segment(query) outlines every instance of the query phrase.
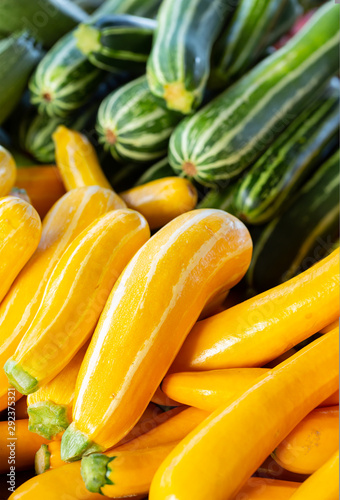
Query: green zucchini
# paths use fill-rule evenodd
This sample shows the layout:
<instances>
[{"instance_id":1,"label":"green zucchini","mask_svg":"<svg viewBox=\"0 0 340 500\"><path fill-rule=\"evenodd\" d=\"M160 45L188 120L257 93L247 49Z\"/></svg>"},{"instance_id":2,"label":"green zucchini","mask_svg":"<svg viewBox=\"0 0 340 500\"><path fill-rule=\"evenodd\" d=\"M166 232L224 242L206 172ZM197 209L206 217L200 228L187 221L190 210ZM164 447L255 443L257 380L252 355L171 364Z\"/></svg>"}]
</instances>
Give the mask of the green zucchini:
<instances>
[{"instance_id":1,"label":"green zucchini","mask_svg":"<svg viewBox=\"0 0 340 500\"><path fill-rule=\"evenodd\" d=\"M150 19L127 15L117 15L104 17L94 25L81 24L74 33L78 49L85 55L93 65L100 69L115 72L119 69L123 69L135 74L140 74L145 73L146 63L151 50L153 36L156 25L156 21Z\"/></svg>"},{"instance_id":2,"label":"green zucchini","mask_svg":"<svg viewBox=\"0 0 340 500\"><path fill-rule=\"evenodd\" d=\"M146 170L146 171L138 180L135 184L137 186L145 184L162 178L174 176L174 172L169 163L168 158L164 158Z\"/></svg>"},{"instance_id":3,"label":"green zucchini","mask_svg":"<svg viewBox=\"0 0 340 500\"><path fill-rule=\"evenodd\" d=\"M73 3L77 5L82 9L89 13L92 13L101 6L104 2L104 0L72 0Z\"/></svg>"},{"instance_id":4,"label":"green zucchini","mask_svg":"<svg viewBox=\"0 0 340 500\"><path fill-rule=\"evenodd\" d=\"M198 182L215 184L239 174L258 158L281 132L293 121L312 99L315 94L339 68L339 25L338 18L340 6L328 3L318 11L304 28L282 48L265 59L236 83L193 116L185 119L179 126L171 137L169 154L170 162L176 172L195 178Z\"/></svg>"},{"instance_id":5,"label":"green zucchini","mask_svg":"<svg viewBox=\"0 0 340 500\"><path fill-rule=\"evenodd\" d=\"M30 75L32 71L38 62L42 55L41 51L36 47L33 39L29 37L27 33L19 33L4 39L0 40L0 57L1 79L0 106L0 124L4 122L14 109L20 100L25 88Z\"/></svg>"},{"instance_id":6,"label":"green zucchini","mask_svg":"<svg viewBox=\"0 0 340 500\"><path fill-rule=\"evenodd\" d=\"M57 44L53 46L40 63L30 82L31 102L38 107L39 112L54 117L65 118L90 101L97 86L104 76L104 72L92 65L84 54L77 48L75 39L72 32L61 38ZM95 23L101 16L127 13L134 14L136 8L136 13L144 12L145 16L150 12L151 6L158 6L158 0L146 0L143 5L142 0L108 0L88 18L90 23Z\"/></svg>"},{"instance_id":7,"label":"green zucchini","mask_svg":"<svg viewBox=\"0 0 340 500\"><path fill-rule=\"evenodd\" d=\"M214 66L211 79L217 87L225 88L227 83L235 80L242 75L254 64L261 54L264 34L272 31L287 4L288 0L240 0L237 8L233 16L230 24L219 40L214 50Z\"/></svg>"},{"instance_id":8,"label":"green zucchini","mask_svg":"<svg viewBox=\"0 0 340 500\"><path fill-rule=\"evenodd\" d=\"M252 262L248 275L248 281L251 287L259 292L270 288L293 277L312 265L331 251L339 236L339 190L340 184L339 161L340 157L339 150L321 166L310 180L296 196L291 206L282 216L275 219L265 228L256 243Z\"/></svg>"},{"instance_id":9,"label":"green zucchini","mask_svg":"<svg viewBox=\"0 0 340 500\"><path fill-rule=\"evenodd\" d=\"M157 14L162 0L106 0L95 12L91 20L98 20L102 17L107 15L116 14L129 14L142 17L154 18Z\"/></svg>"},{"instance_id":10,"label":"green zucchini","mask_svg":"<svg viewBox=\"0 0 340 500\"><path fill-rule=\"evenodd\" d=\"M233 205L234 198L234 194L236 187L237 183L231 182L230 184L222 188L216 187L208 191L208 192L198 205L198 208L211 208L223 210L230 213L234 214L235 211Z\"/></svg>"},{"instance_id":11,"label":"green zucchini","mask_svg":"<svg viewBox=\"0 0 340 500\"><path fill-rule=\"evenodd\" d=\"M173 130L182 117L177 113L164 109L150 91L148 85L146 77L142 76L117 90L104 99L99 108L97 123L97 128L99 136L99 141L103 144L105 149L110 151L113 157L119 161L144 163L151 162L166 155L169 138Z\"/></svg>"},{"instance_id":12,"label":"green zucchini","mask_svg":"<svg viewBox=\"0 0 340 500\"><path fill-rule=\"evenodd\" d=\"M20 30L25 30L45 47L51 47L60 38L74 28L81 22L86 22L88 15L80 8L68 0L1 0L0 5L0 33L3 35L9 35L14 32Z\"/></svg>"},{"instance_id":13,"label":"green zucchini","mask_svg":"<svg viewBox=\"0 0 340 500\"><path fill-rule=\"evenodd\" d=\"M261 224L269 221L281 213L291 196L338 143L340 119L338 111L340 99L339 80L335 79L335 85L331 87L323 98L318 100L301 113L256 162L245 176L235 192L234 204L237 216L248 223L253 224Z\"/></svg>"},{"instance_id":14,"label":"green zucchini","mask_svg":"<svg viewBox=\"0 0 340 500\"><path fill-rule=\"evenodd\" d=\"M229 12L228 5L228 0L194 0L190 1L184 0L164 0L159 12L158 23L153 48L147 66L147 72L150 89L157 96L163 99L168 108L188 114L198 107L201 103L210 71L210 63L212 47L221 30Z\"/></svg>"}]
</instances>

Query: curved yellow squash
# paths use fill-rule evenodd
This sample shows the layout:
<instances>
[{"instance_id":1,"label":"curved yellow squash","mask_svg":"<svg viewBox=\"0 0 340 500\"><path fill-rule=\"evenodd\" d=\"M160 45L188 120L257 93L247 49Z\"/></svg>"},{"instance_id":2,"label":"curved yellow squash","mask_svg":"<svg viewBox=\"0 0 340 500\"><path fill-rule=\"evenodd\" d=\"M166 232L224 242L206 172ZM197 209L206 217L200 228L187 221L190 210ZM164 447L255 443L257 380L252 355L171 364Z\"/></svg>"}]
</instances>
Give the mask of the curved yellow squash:
<instances>
[{"instance_id":1,"label":"curved yellow squash","mask_svg":"<svg viewBox=\"0 0 340 500\"><path fill-rule=\"evenodd\" d=\"M139 419L179 350L186 336L197 319L206 303L223 290L227 290L239 282L249 266L252 250L252 243L248 230L239 220L221 210L197 210L183 215L171 222L150 239L135 256L125 270L114 288L101 317L87 353L78 378L72 424L63 436L62 447L63 459L72 460L93 449L108 449L126 435Z\"/></svg>"},{"instance_id":2,"label":"curved yellow squash","mask_svg":"<svg viewBox=\"0 0 340 500\"><path fill-rule=\"evenodd\" d=\"M12 385L24 395L37 391L39 387L53 379L67 364L90 337L108 298L113 286L130 260L139 249L150 237L150 231L146 221L139 213L128 209L112 211L96 220L77 237L69 246L58 262L46 286L46 290L39 309L33 321L12 357L5 363L5 371Z\"/></svg>"},{"instance_id":3,"label":"curved yellow squash","mask_svg":"<svg viewBox=\"0 0 340 500\"><path fill-rule=\"evenodd\" d=\"M14 197L5 197L0 200L0 302L2 301L16 277L35 251L39 243L41 235L41 224L40 217L32 206L24 201Z\"/></svg>"},{"instance_id":4,"label":"curved yellow squash","mask_svg":"<svg viewBox=\"0 0 340 500\"><path fill-rule=\"evenodd\" d=\"M97 218L111 210L125 207L124 202L111 191L96 187L88 187L74 190L64 195L52 208L43 221L42 235L38 248L28 263L17 277L10 290L0 306L0 366L3 367L8 358L12 356L31 323L40 305L46 286L55 266L70 243L87 227ZM0 410L7 407L7 393L8 383L6 375L3 370L0 370Z\"/></svg>"},{"instance_id":5,"label":"curved yellow squash","mask_svg":"<svg viewBox=\"0 0 340 500\"><path fill-rule=\"evenodd\" d=\"M0 145L0 197L6 196L10 192L13 187L15 183L16 177L16 165L14 160L10 152Z\"/></svg>"}]
</instances>

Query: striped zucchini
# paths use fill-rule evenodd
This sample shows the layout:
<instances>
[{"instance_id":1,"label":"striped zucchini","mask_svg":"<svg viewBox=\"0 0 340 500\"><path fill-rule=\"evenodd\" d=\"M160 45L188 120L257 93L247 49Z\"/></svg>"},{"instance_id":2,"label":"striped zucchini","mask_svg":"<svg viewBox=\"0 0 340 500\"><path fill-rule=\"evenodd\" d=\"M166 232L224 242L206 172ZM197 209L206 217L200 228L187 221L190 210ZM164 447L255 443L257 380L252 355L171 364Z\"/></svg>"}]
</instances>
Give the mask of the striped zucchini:
<instances>
[{"instance_id":1,"label":"striped zucchini","mask_svg":"<svg viewBox=\"0 0 340 500\"><path fill-rule=\"evenodd\" d=\"M339 80L335 78L335 82L324 97L318 100L301 113L267 150L253 166L243 179L235 192L234 205L237 216L247 222L253 224L261 224L269 221L282 212L291 196L338 143L340 119L338 111L340 99Z\"/></svg>"},{"instance_id":2,"label":"striped zucchini","mask_svg":"<svg viewBox=\"0 0 340 500\"><path fill-rule=\"evenodd\" d=\"M147 66L147 72L150 89L157 96L163 99L169 109L177 110L185 114L189 114L200 105L209 75L212 46L221 30L229 12L228 5L228 0L168 0L164 0L159 12L158 23L153 48Z\"/></svg>"},{"instance_id":3,"label":"striped zucchini","mask_svg":"<svg viewBox=\"0 0 340 500\"><path fill-rule=\"evenodd\" d=\"M174 128L182 118L179 114L165 109L160 105L149 89L146 77L144 76L122 87L108 96L99 107L97 125L99 140L116 160L126 162L151 162L166 155L169 138Z\"/></svg>"},{"instance_id":4,"label":"striped zucchini","mask_svg":"<svg viewBox=\"0 0 340 500\"><path fill-rule=\"evenodd\" d=\"M107 0L97 9L92 17L92 20L98 20L102 17L107 15L116 14L129 14L142 17L154 18L157 14L162 0Z\"/></svg>"},{"instance_id":5,"label":"striped zucchini","mask_svg":"<svg viewBox=\"0 0 340 500\"><path fill-rule=\"evenodd\" d=\"M214 86L225 88L226 84L235 80L249 69L254 64L261 54L263 48L262 43L265 34L272 31L287 4L288 0L240 0L231 22L224 34L220 38L214 50L214 67L211 80L214 82Z\"/></svg>"},{"instance_id":6,"label":"striped zucchini","mask_svg":"<svg viewBox=\"0 0 340 500\"><path fill-rule=\"evenodd\" d=\"M235 211L233 205L235 189L238 183L232 182L230 184L222 188L215 187L209 191L199 204L197 208L203 209L204 208L211 208L223 210L229 213L234 214Z\"/></svg>"},{"instance_id":7,"label":"striped zucchini","mask_svg":"<svg viewBox=\"0 0 340 500\"><path fill-rule=\"evenodd\" d=\"M298 194L290 208L280 217L272 221L263 231L255 245L253 260L248 275L248 281L252 288L258 291L266 290L280 283L289 279L312 265L331 251L339 236L339 191L340 183L339 162L340 156L338 151L325 162Z\"/></svg>"},{"instance_id":8,"label":"striped zucchini","mask_svg":"<svg viewBox=\"0 0 340 500\"><path fill-rule=\"evenodd\" d=\"M123 69L135 74L145 73L146 63L151 50L153 36L156 26L156 21L150 19L127 15L117 15L104 17L94 25L81 24L74 33L78 49L85 55L93 65L100 69L115 72L119 69Z\"/></svg>"},{"instance_id":9,"label":"striped zucchini","mask_svg":"<svg viewBox=\"0 0 340 500\"><path fill-rule=\"evenodd\" d=\"M262 42L259 47L259 53L261 54L268 48L277 42L286 34L292 29L296 22L303 13L303 10L298 0L288 0L288 2L284 8L275 25L271 31L265 35Z\"/></svg>"},{"instance_id":10,"label":"striped zucchini","mask_svg":"<svg viewBox=\"0 0 340 500\"><path fill-rule=\"evenodd\" d=\"M86 22L88 15L80 8L72 2L68 0L1 0L0 5L0 31L1 35L9 35L16 31L25 30L45 47L51 47L61 37L77 26L81 22Z\"/></svg>"},{"instance_id":11,"label":"striped zucchini","mask_svg":"<svg viewBox=\"0 0 340 500\"><path fill-rule=\"evenodd\" d=\"M134 185L137 186L145 184L162 178L174 176L174 172L170 165L167 157L166 157L148 169L146 171L138 180Z\"/></svg>"},{"instance_id":12,"label":"striped zucchini","mask_svg":"<svg viewBox=\"0 0 340 500\"><path fill-rule=\"evenodd\" d=\"M0 61L1 75L0 80L1 84L0 101L0 124L4 122L11 113L18 103L23 93L30 75L33 69L41 57L42 53L35 45L33 39L28 36L27 33L19 33L4 39L0 40Z\"/></svg>"},{"instance_id":13,"label":"striped zucchini","mask_svg":"<svg viewBox=\"0 0 340 500\"><path fill-rule=\"evenodd\" d=\"M238 175L259 157L282 130L287 127L305 107L315 94L339 68L339 26L338 17L340 6L330 2L318 11L304 28L282 48L265 59L236 83L197 113L182 122L171 137L169 158L172 166L178 174L190 176L202 183L218 184L222 180Z\"/></svg>"},{"instance_id":14,"label":"striped zucchini","mask_svg":"<svg viewBox=\"0 0 340 500\"><path fill-rule=\"evenodd\" d=\"M47 114L52 117L59 117L64 118L72 113L91 100L93 94L99 82L103 77L104 73L90 63L85 55L78 49L72 31L58 41L46 55L40 63L30 82L31 102L38 107L39 112ZM151 5L155 9L160 0L148 0L144 3L145 10L143 11L143 0L107 0L89 19L91 23L97 21L101 16L126 13L135 14L134 8L139 14L142 10L146 17L151 10Z\"/></svg>"}]
</instances>

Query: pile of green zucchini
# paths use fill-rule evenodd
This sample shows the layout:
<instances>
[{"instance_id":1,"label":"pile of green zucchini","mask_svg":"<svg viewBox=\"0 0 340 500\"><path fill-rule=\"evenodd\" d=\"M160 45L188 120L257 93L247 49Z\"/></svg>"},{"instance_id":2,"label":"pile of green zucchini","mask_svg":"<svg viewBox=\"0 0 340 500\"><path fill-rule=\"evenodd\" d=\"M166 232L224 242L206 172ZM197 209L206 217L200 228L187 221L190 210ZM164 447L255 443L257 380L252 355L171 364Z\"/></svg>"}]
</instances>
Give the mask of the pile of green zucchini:
<instances>
[{"instance_id":1,"label":"pile of green zucchini","mask_svg":"<svg viewBox=\"0 0 340 500\"><path fill-rule=\"evenodd\" d=\"M339 240L339 119L340 85L337 76L339 69L339 7L331 0L69 0L3 0L0 4L0 64L3 70L0 77L0 145L4 137L19 158L39 164L55 163L52 134L60 123L85 133L94 141L106 175L116 189L124 189L171 175L186 176L195 183L200 194L199 207L226 210L243 220L249 227L255 242L253 263L247 277L248 284L256 293L296 275L330 251Z\"/></svg>"}]
</instances>

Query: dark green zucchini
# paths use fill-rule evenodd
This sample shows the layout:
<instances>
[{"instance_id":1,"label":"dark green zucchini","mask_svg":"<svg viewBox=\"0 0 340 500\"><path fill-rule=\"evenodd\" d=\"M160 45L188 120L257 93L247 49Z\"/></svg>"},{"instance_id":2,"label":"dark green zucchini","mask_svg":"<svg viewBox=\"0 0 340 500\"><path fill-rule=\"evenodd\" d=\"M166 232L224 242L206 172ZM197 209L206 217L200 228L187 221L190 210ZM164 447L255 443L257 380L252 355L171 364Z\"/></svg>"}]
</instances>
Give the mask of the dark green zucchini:
<instances>
[{"instance_id":1,"label":"dark green zucchini","mask_svg":"<svg viewBox=\"0 0 340 500\"><path fill-rule=\"evenodd\" d=\"M289 0L240 0L237 8L228 27L219 40L214 49L214 66L211 79L214 83L214 85L224 89L227 83L235 80L246 72L256 61L260 56L263 50L263 42L264 34L272 31L280 18Z\"/></svg>"},{"instance_id":2,"label":"dark green zucchini","mask_svg":"<svg viewBox=\"0 0 340 500\"><path fill-rule=\"evenodd\" d=\"M216 187L210 190L198 205L197 209L198 208L211 208L223 210L229 213L234 214L235 210L233 206L234 196L235 191L237 183L232 182L227 186L222 188Z\"/></svg>"},{"instance_id":3,"label":"dark green zucchini","mask_svg":"<svg viewBox=\"0 0 340 500\"><path fill-rule=\"evenodd\" d=\"M81 24L74 33L78 49L85 55L93 65L100 69L115 72L119 69L123 69L128 71L133 74L141 74L145 72L146 64L148 58L151 50L153 36L156 26L156 21L150 19L127 15L117 15L104 17L94 25L85 24Z\"/></svg>"},{"instance_id":4,"label":"dark green zucchini","mask_svg":"<svg viewBox=\"0 0 340 500\"><path fill-rule=\"evenodd\" d=\"M9 35L18 30L25 30L45 47L50 47L60 39L64 35L74 28L81 22L86 22L89 16L80 8L71 1L67 0L0 0L0 33L3 35Z\"/></svg>"},{"instance_id":5,"label":"dark green zucchini","mask_svg":"<svg viewBox=\"0 0 340 500\"><path fill-rule=\"evenodd\" d=\"M30 82L31 102L38 107L39 112L47 114L52 117L58 117L65 118L90 101L97 86L104 76L104 72L92 65L84 54L77 47L72 31L58 41L46 55L41 62ZM108 0L88 18L91 23L96 22L101 16L126 13L130 14L141 13L147 16L151 10L151 6L158 6L158 0L148 0L144 2L140 0Z\"/></svg>"},{"instance_id":6,"label":"dark green zucchini","mask_svg":"<svg viewBox=\"0 0 340 500\"><path fill-rule=\"evenodd\" d=\"M226 179L236 176L252 164L268 147L274 140L302 111L315 95L339 69L339 24L338 19L340 7L329 2L317 12L304 28L282 48L265 59L232 86L193 116L186 119L182 122L171 137L169 157L171 165L179 175L187 175L202 183L217 184Z\"/></svg>"},{"instance_id":7,"label":"dark green zucchini","mask_svg":"<svg viewBox=\"0 0 340 500\"><path fill-rule=\"evenodd\" d=\"M157 96L164 99L167 108L179 111L185 114L189 114L201 104L204 92L210 71L210 61L213 44L221 31L230 11L228 0L168 0L164 0L159 12L158 23L153 48L148 62L147 71L148 79L151 91Z\"/></svg>"},{"instance_id":8,"label":"dark green zucchini","mask_svg":"<svg viewBox=\"0 0 340 500\"><path fill-rule=\"evenodd\" d=\"M251 224L261 224L269 221L281 213L291 196L338 144L340 120L339 112L340 92L339 81L335 77L334 82L324 96L306 108L278 138L257 161L245 176L235 192L234 205L237 216Z\"/></svg>"},{"instance_id":9,"label":"dark green zucchini","mask_svg":"<svg viewBox=\"0 0 340 500\"><path fill-rule=\"evenodd\" d=\"M263 291L291 278L311 266L331 251L339 236L339 190L340 184L339 161L340 156L338 151L325 162L296 196L290 208L280 217L272 221L263 231L255 245L253 259L248 275L248 281L251 287L259 292Z\"/></svg>"},{"instance_id":10,"label":"dark green zucchini","mask_svg":"<svg viewBox=\"0 0 340 500\"><path fill-rule=\"evenodd\" d=\"M90 14L91 14L97 9L104 3L104 0L72 0L72 2Z\"/></svg>"},{"instance_id":11,"label":"dark green zucchini","mask_svg":"<svg viewBox=\"0 0 340 500\"><path fill-rule=\"evenodd\" d=\"M25 33L19 33L4 39L0 40L0 66L1 70L0 107L0 124L4 122L14 109L20 100L25 88L30 75L32 71L38 62L42 55L41 51L37 48L34 41Z\"/></svg>"},{"instance_id":12,"label":"dark green zucchini","mask_svg":"<svg viewBox=\"0 0 340 500\"><path fill-rule=\"evenodd\" d=\"M274 26L264 37L258 48L258 53L262 55L267 49L278 41L292 29L296 22L303 13L303 10L298 0L288 0L288 1Z\"/></svg>"},{"instance_id":13,"label":"dark green zucchini","mask_svg":"<svg viewBox=\"0 0 340 500\"><path fill-rule=\"evenodd\" d=\"M162 178L174 176L174 172L169 163L168 158L164 158L154 165L147 169L145 173L141 176L135 184L137 186L145 184Z\"/></svg>"},{"instance_id":14,"label":"dark green zucchini","mask_svg":"<svg viewBox=\"0 0 340 500\"><path fill-rule=\"evenodd\" d=\"M162 157L166 154L170 135L181 118L179 114L163 108L150 91L145 75L122 87L108 96L99 107L97 126L100 141L116 160L126 162L143 163L152 162Z\"/></svg>"}]
</instances>

